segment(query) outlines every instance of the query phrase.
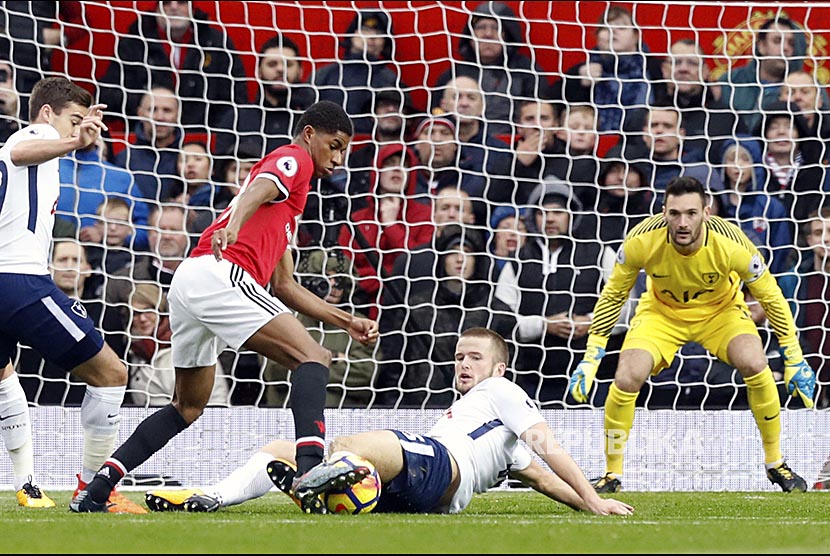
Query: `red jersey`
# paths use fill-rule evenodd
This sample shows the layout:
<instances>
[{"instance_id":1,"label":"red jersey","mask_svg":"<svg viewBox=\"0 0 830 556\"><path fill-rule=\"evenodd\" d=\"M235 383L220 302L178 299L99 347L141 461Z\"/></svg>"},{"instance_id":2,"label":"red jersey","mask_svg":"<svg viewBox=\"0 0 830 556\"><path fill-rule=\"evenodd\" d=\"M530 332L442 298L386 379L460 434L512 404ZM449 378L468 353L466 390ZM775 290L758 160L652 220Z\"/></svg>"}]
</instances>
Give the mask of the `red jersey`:
<instances>
[{"instance_id":1,"label":"red jersey","mask_svg":"<svg viewBox=\"0 0 830 556\"><path fill-rule=\"evenodd\" d=\"M297 145L291 144L276 149L267 155L253 167L239 193L244 191L248 184L258 177L266 178L276 183L284 199L262 204L241 228L236 242L223 250L223 257L246 270L260 285L265 286L269 281L277 264L290 244L296 231L298 218L303 212L310 187L310 180L313 175L313 161L307 151ZM211 241L214 230L226 227L229 221L231 212L236 204L236 198L202 234L190 257L212 254Z\"/></svg>"}]
</instances>

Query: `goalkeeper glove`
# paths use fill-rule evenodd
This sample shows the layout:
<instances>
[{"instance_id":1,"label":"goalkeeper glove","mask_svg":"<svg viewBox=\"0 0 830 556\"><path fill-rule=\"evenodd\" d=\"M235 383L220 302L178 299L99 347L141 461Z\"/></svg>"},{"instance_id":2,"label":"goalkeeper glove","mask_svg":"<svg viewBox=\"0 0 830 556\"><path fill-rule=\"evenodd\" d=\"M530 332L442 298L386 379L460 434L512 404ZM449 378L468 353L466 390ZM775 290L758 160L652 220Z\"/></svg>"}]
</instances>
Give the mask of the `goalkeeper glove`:
<instances>
[{"instance_id":1,"label":"goalkeeper glove","mask_svg":"<svg viewBox=\"0 0 830 556\"><path fill-rule=\"evenodd\" d=\"M784 378L787 392L794 397L800 396L806 408L811 408L814 406L813 397L816 385L816 375L804 359L800 349L786 348L781 347L779 351L781 352L784 362Z\"/></svg>"},{"instance_id":2,"label":"goalkeeper glove","mask_svg":"<svg viewBox=\"0 0 830 556\"><path fill-rule=\"evenodd\" d=\"M590 391L601 360L607 351L603 347L589 345L583 358L572 375L569 382L569 390L572 396L577 402L586 403Z\"/></svg>"}]
</instances>

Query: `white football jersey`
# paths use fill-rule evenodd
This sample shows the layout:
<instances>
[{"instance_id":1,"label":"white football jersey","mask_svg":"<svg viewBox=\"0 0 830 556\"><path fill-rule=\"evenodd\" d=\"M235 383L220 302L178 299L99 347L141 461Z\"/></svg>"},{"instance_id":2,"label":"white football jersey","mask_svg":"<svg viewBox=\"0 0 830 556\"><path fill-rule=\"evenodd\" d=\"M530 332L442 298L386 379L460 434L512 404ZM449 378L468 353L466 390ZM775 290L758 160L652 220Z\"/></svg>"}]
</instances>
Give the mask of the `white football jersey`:
<instances>
[{"instance_id":1,"label":"white football jersey","mask_svg":"<svg viewBox=\"0 0 830 556\"><path fill-rule=\"evenodd\" d=\"M34 124L15 132L0 150L0 272L37 275L49 274L48 263L54 220L54 214L60 190L59 167L59 157L37 165L16 167L11 160L11 150L18 142L34 139L60 139L59 132L49 124Z\"/></svg>"},{"instance_id":2,"label":"white football jersey","mask_svg":"<svg viewBox=\"0 0 830 556\"><path fill-rule=\"evenodd\" d=\"M506 478L508 470L522 470L531 464L532 456L519 441L519 436L531 427L545 421L536 406L521 388L503 377L491 377L481 382L455 402L426 434L443 443L459 465L460 484L449 509L451 513L460 512L468 505L474 493L484 492Z\"/></svg>"}]
</instances>

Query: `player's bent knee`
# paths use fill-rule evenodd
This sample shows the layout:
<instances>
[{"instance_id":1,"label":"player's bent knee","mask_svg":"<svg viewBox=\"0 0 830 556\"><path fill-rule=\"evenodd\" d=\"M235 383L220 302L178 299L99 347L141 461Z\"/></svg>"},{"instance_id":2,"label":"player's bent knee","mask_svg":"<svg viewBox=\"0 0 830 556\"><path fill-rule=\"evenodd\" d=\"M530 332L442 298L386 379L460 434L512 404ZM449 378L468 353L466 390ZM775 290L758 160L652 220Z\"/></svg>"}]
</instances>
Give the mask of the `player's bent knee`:
<instances>
[{"instance_id":1,"label":"player's bent knee","mask_svg":"<svg viewBox=\"0 0 830 556\"><path fill-rule=\"evenodd\" d=\"M337 437L330 443L329 452L331 454L340 451L351 451L351 444L349 441L350 437Z\"/></svg>"},{"instance_id":2,"label":"player's bent knee","mask_svg":"<svg viewBox=\"0 0 830 556\"><path fill-rule=\"evenodd\" d=\"M768 368L768 361L765 354L759 354L759 356L741 355L728 362L744 377L749 377L754 376L764 371Z\"/></svg>"},{"instance_id":3,"label":"player's bent knee","mask_svg":"<svg viewBox=\"0 0 830 556\"><path fill-rule=\"evenodd\" d=\"M768 369L767 359L754 361L743 363L740 365L736 365L736 368L743 378L747 378L758 375Z\"/></svg>"},{"instance_id":4,"label":"player's bent knee","mask_svg":"<svg viewBox=\"0 0 830 556\"><path fill-rule=\"evenodd\" d=\"M617 387L625 392L629 392L631 393L638 392L643 386L645 382L645 378L641 378L637 375L632 373L617 372L614 378L614 381Z\"/></svg>"},{"instance_id":5,"label":"player's bent knee","mask_svg":"<svg viewBox=\"0 0 830 556\"><path fill-rule=\"evenodd\" d=\"M94 357L79 365L72 370L73 374L91 386L100 387L113 387L126 386L128 381L128 372L125 365L108 345L105 345Z\"/></svg>"},{"instance_id":6,"label":"player's bent knee","mask_svg":"<svg viewBox=\"0 0 830 556\"><path fill-rule=\"evenodd\" d=\"M333 454L344 451L366 458L370 457L374 452L370 449L367 450L365 444L351 436L336 437L329 445L329 454Z\"/></svg>"},{"instance_id":7,"label":"player's bent knee","mask_svg":"<svg viewBox=\"0 0 830 556\"><path fill-rule=\"evenodd\" d=\"M174 402L174 406L188 425L188 426L197 420L203 413L206 404L185 404L179 401L180 402Z\"/></svg>"},{"instance_id":8,"label":"player's bent knee","mask_svg":"<svg viewBox=\"0 0 830 556\"><path fill-rule=\"evenodd\" d=\"M126 367L123 362L118 359L113 352L113 358L106 362L106 364L99 370L98 374L100 377L101 386L109 387L122 386L126 386L128 382L128 372Z\"/></svg>"},{"instance_id":9,"label":"player's bent knee","mask_svg":"<svg viewBox=\"0 0 830 556\"><path fill-rule=\"evenodd\" d=\"M326 367L330 367L333 359L333 356L331 352L327 350L323 350L320 363Z\"/></svg>"},{"instance_id":10,"label":"player's bent knee","mask_svg":"<svg viewBox=\"0 0 830 556\"><path fill-rule=\"evenodd\" d=\"M314 362L319 363L326 367L330 367L332 360L332 352L318 344L314 344L298 359L302 362Z\"/></svg>"},{"instance_id":11,"label":"player's bent knee","mask_svg":"<svg viewBox=\"0 0 830 556\"><path fill-rule=\"evenodd\" d=\"M119 360L118 360L107 374L113 383L107 386L126 386L128 382L128 371L125 365Z\"/></svg>"}]
</instances>

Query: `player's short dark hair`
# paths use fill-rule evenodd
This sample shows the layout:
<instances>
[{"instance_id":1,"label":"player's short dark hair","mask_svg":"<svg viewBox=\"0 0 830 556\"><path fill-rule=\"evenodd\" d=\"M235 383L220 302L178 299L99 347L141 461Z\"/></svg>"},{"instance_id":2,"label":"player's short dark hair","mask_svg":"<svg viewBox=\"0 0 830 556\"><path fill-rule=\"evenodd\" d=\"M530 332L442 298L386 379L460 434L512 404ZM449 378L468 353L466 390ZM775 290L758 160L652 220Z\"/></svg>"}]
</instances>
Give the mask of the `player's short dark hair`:
<instances>
[{"instance_id":1,"label":"player's short dark hair","mask_svg":"<svg viewBox=\"0 0 830 556\"><path fill-rule=\"evenodd\" d=\"M34 119L44 105L50 105L55 112L60 114L65 107L71 103L75 103L86 108L92 106L92 96L89 92L73 83L63 76L43 78L34 85L29 103L30 118Z\"/></svg>"},{"instance_id":2,"label":"player's short dark hair","mask_svg":"<svg viewBox=\"0 0 830 556\"><path fill-rule=\"evenodd\" d=\"M678 196L686 194L696 194L700 195L705 206L707 202L707 192L705 186L696 178L688 176L681 176L672 179L666 186L665 194L666 198L670 196Z\"/></svg>"},{"instance_id":3,"label":"player's short dark hair","mask_svg":"<svg viewBox=\"0 0 830 556\"><path fill-rule=\"evenodd\" d=\"M351 137L354 133L353 123L343 108L339 105L331 101L325 100L316 103L309 107L300 118L294 130L294 136L297 137L308 124L316 130L324 133L335 134L338 132L342 132Z\"/></svg>"},{"instance_id":4,"label":"player's short dark hair","mask_svg":"<svg viewBox=\"0 0 830 556\"><path fill-rule=\"evenodd\" d=\"M480 327L473 327L462 332L459 338L471 337L478 338L489 339L493 350L494 359L496 363L501 363L508 364L509 350L506 342L503 337L491 329Z\"/></svg>"}]
</instances>

